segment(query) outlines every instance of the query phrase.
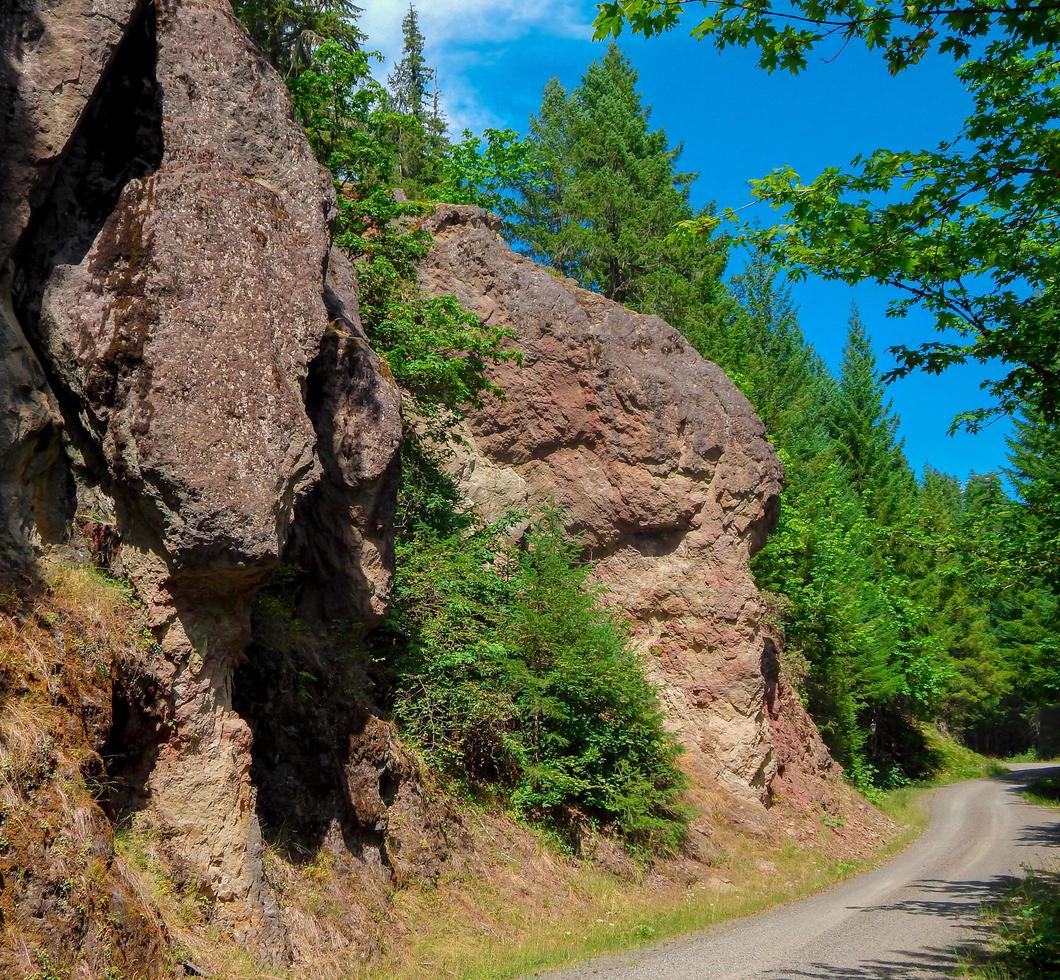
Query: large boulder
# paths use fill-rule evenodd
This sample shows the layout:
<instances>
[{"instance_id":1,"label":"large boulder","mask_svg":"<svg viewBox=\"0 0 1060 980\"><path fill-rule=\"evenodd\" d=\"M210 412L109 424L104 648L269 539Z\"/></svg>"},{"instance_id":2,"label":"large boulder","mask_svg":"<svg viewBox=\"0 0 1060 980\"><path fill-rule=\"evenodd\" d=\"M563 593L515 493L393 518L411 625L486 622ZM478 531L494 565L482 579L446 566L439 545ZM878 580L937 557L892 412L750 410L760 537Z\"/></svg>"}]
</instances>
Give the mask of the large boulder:
<instances>
[{"instance_id":1,"label":"large boulder","mask_svg":"<svg viewBox=\"0 0 1060 980\"><path fill-rule=\"evenodd\" d=\"M330 251L333 184L311 153L281 79L250 42L224 0L19 0L3 19L0 84L6 97L0 164L6 210L0 222L0 428L2 531L28 545L46 538L40 497L50 484L82 523L107 526L108 553L145 601L155 640L145 717L131 724L118 781L130 816L153 824L183 867L218 904L219 919L283 957L283 935L262 874L249 727L232 708L233 670L246 657L251 596L285 556L302 561L328 593L314 604L371 625L384 611L390 579L390 528L400 424L398 391L361 334L351 273ZM58 468L49 485L39 471L53 461Z\"/></svg>"},{"instance_id":2,"label":"large boulder","mask_svg":"<svg viewBox=\"0 0 1060 980\"><path fill-rule=\"evenodd\" d=\"M743 796L767 800L776 765L767 708L777 682L776 649L763 602L748 571L748 562L776 521L782 468L750 403L717 366L702 358L678 332L657 317L638 315L512 252L498 235L496 221L477 209L443 205L425 224L435 243L420 269L421 283L431 293L452 294L485 321L513 329L523 364L498 364L492 378L505 393L469 416L465 443L451 463L469 499L489 518L514 508L560 507L571 531L580 534L608 600L630 620L655 680L661 685L669 716L689 747L689 764Z\"/></svg>"}]
</instances>

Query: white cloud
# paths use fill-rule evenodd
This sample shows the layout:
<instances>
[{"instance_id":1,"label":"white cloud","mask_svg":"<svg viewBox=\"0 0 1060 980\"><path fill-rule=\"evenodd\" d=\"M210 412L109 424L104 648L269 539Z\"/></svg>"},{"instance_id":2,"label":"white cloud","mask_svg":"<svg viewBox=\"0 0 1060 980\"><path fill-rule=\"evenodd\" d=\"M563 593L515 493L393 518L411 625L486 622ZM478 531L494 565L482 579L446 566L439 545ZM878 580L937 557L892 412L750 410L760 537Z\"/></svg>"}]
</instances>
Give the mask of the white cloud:
<instances>
[{"instance_id":1,"label":"white cloud","mask_svg":"<svg viewBox=\"0 0 1060 980\"><path fill-rule=\"evenodd\" d=\"M473 85L474 60L492 57L491 46L500 54L499 48L527 36L588 39L592 32L591 20L596 5L586 0L418 0L416 6L425 40L428 62L438 70L443 103L454 135L466 127L476 131L499 122L483 105ZM401 21L408 8L408 0L360 0L364 11L359 23L371 47L384 53L385 61L376 73L381 79L386 77L401 50Z\"/></svg>"}]
</instances>

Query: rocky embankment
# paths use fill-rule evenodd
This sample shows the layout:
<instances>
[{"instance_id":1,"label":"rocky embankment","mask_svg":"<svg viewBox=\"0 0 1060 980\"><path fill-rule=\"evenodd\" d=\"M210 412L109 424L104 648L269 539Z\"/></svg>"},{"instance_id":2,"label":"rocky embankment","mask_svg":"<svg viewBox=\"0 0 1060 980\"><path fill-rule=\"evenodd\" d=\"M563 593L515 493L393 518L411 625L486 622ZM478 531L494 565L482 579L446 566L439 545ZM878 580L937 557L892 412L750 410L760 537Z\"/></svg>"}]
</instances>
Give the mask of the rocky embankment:
<instances>
[{"instance_id":1,"label":"rocky embankment","mask_svg":"<svg viewBox=\"0 0 1060 980\"><path fill-rule=\"evenodd\" d=\"M779 667L781 640L773 613L750 577L749 561L774 527L779 511L783 469L751 404L717 366L701 357L678 332L658 317L638 315L513 252L499 235L499 221L475 208L443 205L424 223L436 245L419 270L422 286L439 295L452 294L486 322L512 328L522 359L495 367L492 378L504 393L471 415L449 465L468 499L489 519L508 511L561 507L571 532L581 536L607 600L627 618L663 695L669 720L688 748L684 763L704 784L721 786L734 800L772 806L775 796L797 806L842 806L838 768Z\"/></svg>"},{"instance_id":2,"label":"rocky embankment","mask_svg":"<svg viewBox=\"0 0 1060 980\"><path fill-rule=\"evenodd\" d=\"M309 709L253 630L250 600L281 565L299 570L299 614L325 631L338 622L363 636L386 612L391 566L401 394L360 330L354 270L329 244L334 192L293 118L285 85L245 36L225 0L13 0L0 15L0 548L6 565L2 677L3 821L47 827L36 836L6 834L1 860L2 961L9 975L76 956L76 976L105 976L118 948L133 975L171 974L166 924L113 857L113 825L148 833L185 892L201 896L216 927L275 963L300 960L289 913L262 871L262 825L286 825L307 846L329 848L342 871L380 895L414 874L435 875L459 835L452 812L428 803L415 766L371 703L336 684ZM631 619L697 779L763 822L779 785L788 803L842 803L836 769L778 671L776 635L746 565L775 521L782 470L747 400L661 320L634 315L511 254L483 213L443 206L427 225L437 245L421 271L425 289L456 295L482 317L514 328L525 364L496 369L507 396L472 416L456 468L469 497L487 514L556 501L582 536L609 600ZM43 566L46 558L96 563L130 583L140 609L134 638L76 644L111 621L59 599ZM75 904L69 882L90 872L40 858L73 839L94 856L92 889L114 901ZM302 650L317 676L339 677L344 666L333 644ZM18 721L32 715L65 720L61 740ZM70 790L56 796L55 772L64 772ZM16 757L38 775L23 779Z\"/></svg>"}]
</instances>

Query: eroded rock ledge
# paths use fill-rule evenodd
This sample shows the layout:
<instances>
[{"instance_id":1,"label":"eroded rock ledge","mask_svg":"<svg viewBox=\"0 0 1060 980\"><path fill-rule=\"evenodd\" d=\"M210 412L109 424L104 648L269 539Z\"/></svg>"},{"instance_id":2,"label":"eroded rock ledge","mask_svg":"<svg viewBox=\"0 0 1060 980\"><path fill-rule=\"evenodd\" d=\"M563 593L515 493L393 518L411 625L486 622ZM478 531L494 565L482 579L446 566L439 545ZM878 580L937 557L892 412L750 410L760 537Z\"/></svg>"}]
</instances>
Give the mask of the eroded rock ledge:
<instances>
[{"instance_id":1,"label":"eroded rock ledge","mask_svg":"<svg viewBox=\"0 0 1060 980\"><path fill-rule=\"evenodd\" d=\"M557 504L568 517L570 530L581 535L609 601L629 618L664 694L669 716L689 747L689 764L737 793L767 801L777 765L768 713L777 696L776 636L767 623L766 608L748 572L748 559L762 544L777 518L782 468L750 403L716 365L702 358L675 329L656 317L638 315L512 252L499 236L497 220L474 208L443 206L425 223L436 244L420 269L423 287L437 294L453 294L486 321L512 328L524 363L498 365L493 377L505 394L469 417L467 445L458 449L452 466L468 496L485 515L496 518L510 508L531 509Z\"/></svg>"}]
</instances>

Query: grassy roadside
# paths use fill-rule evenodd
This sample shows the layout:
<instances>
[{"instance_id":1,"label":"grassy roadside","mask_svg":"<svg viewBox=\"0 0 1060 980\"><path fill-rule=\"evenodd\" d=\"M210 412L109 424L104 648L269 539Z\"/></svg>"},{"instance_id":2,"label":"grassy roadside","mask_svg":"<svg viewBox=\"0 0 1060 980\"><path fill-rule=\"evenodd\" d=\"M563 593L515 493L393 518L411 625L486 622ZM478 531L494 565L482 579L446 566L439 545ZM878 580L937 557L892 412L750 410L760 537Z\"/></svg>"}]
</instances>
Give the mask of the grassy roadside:
<instances>
[{"instance_id":1,"label":"grassy roadside","mask_svg":"<svg viewBox=\"0 0 1060 980\"><path fill-rule=\"evenodd\" d=\"M647 882L627 882L588 864L569 869L565 882L566 893L555 897L556 910L509 902L510 895L491 889L489 882L475 881L472 894L458 883L444 883L430 892L409 891L397 897L403 917L414 926L415 940L397 956L366 975L374 979L444 976L482 980L524 976L639 947L694 932L803 898L886 862L918 837L928 823L924 800L935 787L1006 772L1002 763L975 753L933 730L925 732L937 771L930 780L875 795L872 802L899 826L899 832L867 860L853 861L829 857L827 848L786 845L763 861L752 840L732 840L726 858L716 867L718 878L663 895Z\"/></svg>"},{"instance_id":2,"label":"grassy roadside","mask_svg":"<svg viewBox=\"0 0 1060 980\"><path fill-rule=\"evenodd\" d=\"M983 906L981 920L995 936L987 948L977 952L964 963L962 975L972 980L1029 980L1060 977L1060 868L1033 869L999 901ZM1033 781L1019 793L1028 803L1060 810L1060 776L1046 776Z\"/></svg>"},{"instance_id":3,"label":"grassy roadside","mask_svg":"<svg viewBox=\"0 0 1060 980\"><path fill-rule=\"evenodd\" d=\"M1029 802L1036 805L1054 808L1060 808L1060 777L1050 776L1032 781L1020 794Z\"/></svg>"},{"instance_id":4,"label":"grassy roadside","mask_svg":"<svg viewBox=\"0 0 1060 980\"><path fill-rule=\"evenodd\" d=\"M266 854L269 877L280 888L285 917L311 919L318 934L302 951L297 968L272 970L243 957L210 926L209 915L189 901L151 860L152 842L133 832L118 833L117 852L136 869L190 958L219 980L288 980L308 976L368 980L455 977L477 980L525 976L687 934L803 898L887 861L920 835L926 824L925 796L937 785L988 774L997 764L950 745L945 754L949 767L930 782L881 794L873 801L899 829L865 859L842 859L833 843L841 823L822 810L817 830L800 844L782 834L766 841L717 813L707 818L712 855L705 877L702 864L687 868L688 873L612 865L604 851L596 860L579 860L560 853L544 839L489 812L466 811L462 823L467 836L461 847L474 861L457 860L435 883L411 883L368 902L323 853L309 863L288 866L281 854ZM348 931L350 916L373 919L364 930ZM703 814L714 813L709 801L701 801ZM352 950L372 948L361 960Z\"/></svg>"},{"instance_id":5,"label":"grassy roadside","mask_svg":"<svg viewBox=\"0 0 1060 980\"><path fill-rule=\"evenodd\" d=\"M908 787L886 794L877 805L901 827L900 832L868 860L853 861L830 859L826 849L786 845L765 860L754 853L750 840L730 851L716 869L718 877L662 896L648 881L630 883L587 864L576 868L566 877L564 894L556 896L556 906L574 914L554 915L549 908L512 905L486 882L476 881L473 896L444 882L433 891L407 892L398 897L403 917L417 925L415 941L402 954L366 974L374 979L449 976L478 980L525 976L676 937L803 898L887 861L919 836L927 821L922 802L927 787Z\"/></svg>"},{"instance_id":6,"label":"grassy roadside","mask_svg":"<svg viewBox=\"0 0 1060 980\"><path fill-rule=\"evenodd\" d=\"M1060 977L1060 870L1034 870L1002 900L985 908L982 915L983 921L994 931L996 938L989 949L978 954L964 966L964 975L972 980L1031 980Z\"/></svg>"},{"instance_id":7,"label":"grassy roadside","mask_svg":"<svg viewBox=\"0 0 1060 980\"><path fill-rule=\"evenodd\" d=\"M922 730L935 774L924 782L917 784L922 787L937 787L955 782L1005 774L1009 770L1002 761L982 755L964 746L930 726L925 725Z\"/></svg>"}]
</instances>

